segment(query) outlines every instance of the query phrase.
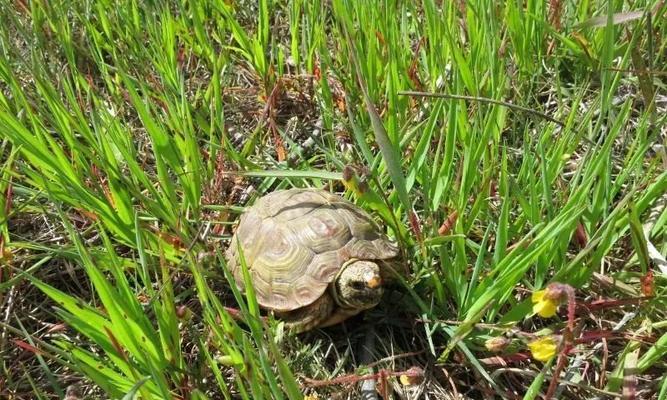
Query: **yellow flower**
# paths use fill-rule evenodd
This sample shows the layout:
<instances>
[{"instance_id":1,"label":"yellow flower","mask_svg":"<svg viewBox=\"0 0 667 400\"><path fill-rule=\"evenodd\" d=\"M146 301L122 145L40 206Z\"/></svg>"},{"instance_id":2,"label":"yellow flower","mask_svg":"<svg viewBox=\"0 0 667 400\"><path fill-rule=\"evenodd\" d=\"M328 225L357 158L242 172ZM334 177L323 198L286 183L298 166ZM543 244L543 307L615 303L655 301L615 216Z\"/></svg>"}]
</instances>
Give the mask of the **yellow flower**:
<instances>
[{"instance_id":1,"label":"yellow flower","mask_svg":"<svg viewBox=\"0 0 667 400\"><path fill-rule=\"evenodd\" d=\"M413 377L406 375L400 375L399 379L401 384L404 386L409 386L414 385L416 384L413 378Z\"/></svg>"},{"instance_id":2,"label":"yellow flower","mask_svg":"<svg viewBox=\"0 0 667 400\"><path fill-rule=\"evenodd\" d=\"M0 265L5 264L5 263L9 265L12 262L14 254L13 253L8 247L3 247L0 242Z\"/></svg>"},{"instance_id":3,"label":"yellow flower","mask_svg":"<svg viewBox=\"0 0 667 400\"><path fill-rule=\"evenodd\" d=\"M399 380L403 386L408 386L417 385L421 383L424 379L424 372L420 367L414 366L407 370L399 376Z\"/></svg>"},{"instance_id":4,"label":"yellow flower","mask_svg":"<svg viewBox=\"0 0 667 400\"><path fill-rule=\"evenodd\" d=\"M558 344L553 336L546 336L532 342L528 344L528 346L534 359L538 360L544 363L548 362L551 359L556 355Z\"/></svg>"},{"instance_id":5,"label":"yellow flower","mask_svg":"<svg viewBox=\"0 0 667 400\"><path fill-rule=\"evenodd\" d=\"M559 299L553 299L554 296L550 296L549 289L544 289L532 293L532 297L533 307L533 312L545 318L551 317L555 315L560 302Z\"/></svg>"}]
</instances>

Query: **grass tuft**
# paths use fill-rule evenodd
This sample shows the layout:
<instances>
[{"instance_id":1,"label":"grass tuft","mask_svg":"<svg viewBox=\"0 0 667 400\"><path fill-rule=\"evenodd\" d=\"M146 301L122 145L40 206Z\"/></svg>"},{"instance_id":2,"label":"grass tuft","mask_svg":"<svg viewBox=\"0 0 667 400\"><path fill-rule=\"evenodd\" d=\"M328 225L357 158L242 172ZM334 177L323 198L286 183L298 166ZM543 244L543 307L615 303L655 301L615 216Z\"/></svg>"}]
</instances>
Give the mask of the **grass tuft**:
<instances>
[{"instance_id":1,"label":"grass tuft","mask_svg":"<svg viewBox=\"0 0 667 400\"><path fill-rule=\"evenodd\" d=\"M60 398L78 391L91 398L285 399L359 396L358 383L374 380L379 393L398 398L542 397L571 398L631 395L635 398L666 398L667 310L667 241L666 64L667 8L662 0L557 2L553 1L379 2L364 5L348 0L231 1L17 1L0 5L0 398ZM260 308L250 289L244 294L234 285L223 256L239 214L260 195L289 187L316 187L340 193L375 215L400 246L405 271L378 306L340 325L295 336ZM531 293L550 287L569 287L575 294L549 319L533 313ZM560 344L553 359L543 363L532 356L528 344L543 338ZM504 344L493 352L486 343Z\"/></svg>"}]
</instances>

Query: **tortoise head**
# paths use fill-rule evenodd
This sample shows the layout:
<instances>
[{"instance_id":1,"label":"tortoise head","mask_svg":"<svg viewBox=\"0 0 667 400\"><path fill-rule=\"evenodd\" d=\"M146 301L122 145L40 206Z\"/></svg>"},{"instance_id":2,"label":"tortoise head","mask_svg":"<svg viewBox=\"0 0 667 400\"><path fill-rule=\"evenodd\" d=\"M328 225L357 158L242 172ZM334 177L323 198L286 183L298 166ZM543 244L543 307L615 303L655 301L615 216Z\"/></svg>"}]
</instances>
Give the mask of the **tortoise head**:
<instances>
[{"instance_id":1,"label":"tortoise head","mask_svg":"<svg viewBox=\"0 0 667 400\"><path fill-rule=\"evenodd\" d=\"M380 271L380 266L374 262L361 260L353 260L344 265L336 280L334 287L335 297L340 306L351 309L360 310L373 307L379 303L384 291L384 283Z\"/></svg>"}]
</instances>

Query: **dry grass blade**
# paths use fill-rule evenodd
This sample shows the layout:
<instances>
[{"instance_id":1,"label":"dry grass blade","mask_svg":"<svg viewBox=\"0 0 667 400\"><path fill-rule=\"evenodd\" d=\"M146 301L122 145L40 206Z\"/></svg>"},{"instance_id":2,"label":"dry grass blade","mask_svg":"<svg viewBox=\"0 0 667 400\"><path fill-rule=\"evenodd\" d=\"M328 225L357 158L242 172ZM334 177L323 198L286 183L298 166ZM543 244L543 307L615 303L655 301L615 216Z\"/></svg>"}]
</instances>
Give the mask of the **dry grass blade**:
<instances>
[{"instance_id":1,"label":"dry grass blade","mask_svg":"<svg viewBox=\"0 0 667 400\"><path fill-rule=\"evenodd\" d=\"M664 89L667 2L549 1L357 2L353 0L248 2L19 0L0 4L0 398L63 398L66 387L82 386L82 398L281 399L359 397L359 381L373 378L376 391L385 397L482 398L515 396L523 399L620 397L627 366L636 368L635 380L625 386L630 397L667 399L665 364L667 333L665 304L667 155L664 150L667 104ZM238 288L223 256L238 217L257 195L294 187L316 187L349 196L402 244L395 282L388 278L382 302L337 325L297 335L288 334L251 294ZM376 332L373 362L356 357L370 326ZM569 334L574 351L553 357L551 338ZM548 290L556 283L574 288L566 301Z\"/></svg>"},{"instance_id":2,"label":"dry grass blade","mask_svg":"<svg viewBox=\"0 0 667 400\"><path fill-rule=\"evenodd\" d=\"M633 21L640 19L645 15L645 11L629 11L631 12L614 13L612 16L612 25L621 24ZM603 27L607 25L607 16L605 15L591 18L575 26L576 29L596 28Z\"/></svg>"},{"instance_id":3,"label":"dry grass blade","mask_svg":"<svg viewBox=\"0 0 667 400\"><path fill-rule=\"evenodd\" d=\"M503 101L475 96L458 95L454 94L421 92L413 91L401 91L397 94L405 96L422 97L441 98L472 101L484 103L501 105L511 109L535 115L561 126L565 126L565 123L556 119L551 116L533 109Z\"/></svg>"}]
</instances>

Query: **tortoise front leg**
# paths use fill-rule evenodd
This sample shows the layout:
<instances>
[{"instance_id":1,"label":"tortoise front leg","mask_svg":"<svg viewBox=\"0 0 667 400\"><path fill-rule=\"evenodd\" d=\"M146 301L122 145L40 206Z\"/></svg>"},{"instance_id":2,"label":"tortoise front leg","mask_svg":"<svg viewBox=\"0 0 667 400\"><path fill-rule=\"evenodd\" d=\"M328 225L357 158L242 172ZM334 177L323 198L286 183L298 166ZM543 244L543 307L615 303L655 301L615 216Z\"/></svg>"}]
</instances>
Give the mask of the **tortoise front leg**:
<instances>
[{"instance_id":1,"label":"tortoise front leg","mask_svg":"<svg viewBox=\"0 0 667 400\"><path fill-rule=\"evenodd\" d=\"M322 321L328 321L334 312L336 305L334 300L328 292L325 292L320 298L311 304L293 311L280 313L275 314L285 322L288 329L296 333L301 333L322 325Z\"/></svg>"},{"instance_id":2,"label":"tortoise front leg","mask_svg":"<svg viewBox=\"0 0 667 400\"><path fill-rule=\"evenodd\" d=\"M326 327L335 325L357 314L363 310L339 308L339 307L326 319L321 322L317 327Z\"/></svg>"}]
</instances>

